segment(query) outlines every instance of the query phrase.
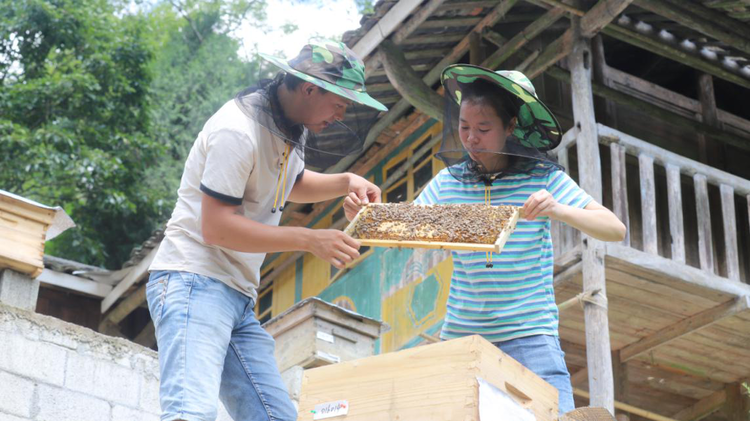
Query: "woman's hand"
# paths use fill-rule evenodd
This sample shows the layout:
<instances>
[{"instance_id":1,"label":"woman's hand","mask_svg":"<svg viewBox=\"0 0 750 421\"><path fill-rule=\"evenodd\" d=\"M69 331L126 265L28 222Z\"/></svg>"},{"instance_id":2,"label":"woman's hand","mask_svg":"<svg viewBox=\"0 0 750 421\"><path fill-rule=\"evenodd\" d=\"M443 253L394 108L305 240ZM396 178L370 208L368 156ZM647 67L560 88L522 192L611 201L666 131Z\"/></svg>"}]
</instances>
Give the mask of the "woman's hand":
<instances>
[{"instance_id":1,"label":"woman's hand","mask_svg":"<svg viewBox=\"0 0 750 421\"><path fill-rule=\"evenodd\" d=\"M553 219L557 219L557 212L560 206L561 206L547 190L542 189L534 193L527 199L522 208L526 220L531 221L539 217L549 217Z\"/></svg>"}]
</instances>

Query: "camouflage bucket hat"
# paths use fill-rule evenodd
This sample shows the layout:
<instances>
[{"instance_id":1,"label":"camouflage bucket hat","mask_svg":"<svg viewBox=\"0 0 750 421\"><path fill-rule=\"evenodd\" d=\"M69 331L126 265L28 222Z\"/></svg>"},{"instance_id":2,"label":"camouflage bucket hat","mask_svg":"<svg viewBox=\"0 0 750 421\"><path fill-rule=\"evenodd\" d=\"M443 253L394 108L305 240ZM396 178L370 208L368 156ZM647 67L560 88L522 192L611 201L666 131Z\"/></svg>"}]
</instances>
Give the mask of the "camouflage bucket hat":
<instances>
[{"instance_id":1,"label":"camouflage bucket hat","mask_svg":"<svg viewBox=\"0 0 750 421\"><path fill-rule=\"evenodd\" d=\"M387 111L386 107L366 93L364 65L361 59L342 42L326 40L314 42L304 46L296 57L288 61L284 59L261 53L261 57L269 61L286 72L316 85L323 89L358 103L375 109L379 111Z\"/></svg>"},{"instance_id":2,"label":"camouflage bucket hat","mask_svg":"<svg viewBox=\"0 0 750 421\"><path fill-rule=\"evenodd\" d=\"M562 137L560 124L546 105L538 99L534 88L531 82L523 73L516 71L493 71L482 67L464 64L456 64L447 67L442 71L441 81L446 93L460 106L462 85L469 84L481 78L501 87L521 100L523 104L519 110L517 125L513 133L522 146L534 148L540 151L545 151L553 149L560 143Z\"/></svg>"}]
</instances>

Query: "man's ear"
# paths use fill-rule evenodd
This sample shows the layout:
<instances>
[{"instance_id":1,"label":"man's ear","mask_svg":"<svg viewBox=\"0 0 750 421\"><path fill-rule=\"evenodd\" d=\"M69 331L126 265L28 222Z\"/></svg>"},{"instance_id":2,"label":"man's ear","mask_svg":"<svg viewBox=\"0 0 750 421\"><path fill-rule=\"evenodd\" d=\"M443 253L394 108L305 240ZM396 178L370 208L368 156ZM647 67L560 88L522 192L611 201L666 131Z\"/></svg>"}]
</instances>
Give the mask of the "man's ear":
<instances>
[{"instance_id":1,"label":"man's ear","mask_svg":"<svg viewBox=\"0 0 750 421\"><path fill-rule=\"evenodd\" d=\"M300 87L302 91L302 93L306 96L311 96L317 88L317 86L312 83L308 82L304 82Z\"/></svg>"}]
</instances>

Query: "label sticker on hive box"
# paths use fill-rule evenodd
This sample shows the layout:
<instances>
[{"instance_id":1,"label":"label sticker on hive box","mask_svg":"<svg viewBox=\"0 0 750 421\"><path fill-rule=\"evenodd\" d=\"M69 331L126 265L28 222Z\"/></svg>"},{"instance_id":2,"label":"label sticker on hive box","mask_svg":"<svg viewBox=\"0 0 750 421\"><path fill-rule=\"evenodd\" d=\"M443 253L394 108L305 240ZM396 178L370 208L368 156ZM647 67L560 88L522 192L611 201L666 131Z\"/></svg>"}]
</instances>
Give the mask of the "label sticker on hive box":
<instances>
[{"instance_id":1,"label":"label sticker on hive box","mask_svg":"<svg viewBox=\"0 0 750 421\"><path fill-rule=\"evenodd\" d=\"M319 331L317 331L317 338L324 341L331 343L334 343L334 336L331 334L325 332Z\"/></svg>"},{"instance_id":2,"label":"label sticker on hive box","mask_svg":"<svg viewBox=\"0 0 750 421\"><path fill-rule=\"evenodd\" d=\"M315 355L319 358L327 361L333 363L338 363L342 360L339 356L328 353L324 351L316 351Z\"/></svg>"},{"instance_id":3,"label":"label sticker on hive box","mask_svg":"<svg viewBox=\"0 0 750 421\"><path fill-rule=\"evenodd\" d=\"M338 401L325 403L316 405L313 411L313 420L319 420L331 418L346 415L348 414L348 407L349 409L348 401L344 400L340 400Z\"/></svg>"}]
</instances>

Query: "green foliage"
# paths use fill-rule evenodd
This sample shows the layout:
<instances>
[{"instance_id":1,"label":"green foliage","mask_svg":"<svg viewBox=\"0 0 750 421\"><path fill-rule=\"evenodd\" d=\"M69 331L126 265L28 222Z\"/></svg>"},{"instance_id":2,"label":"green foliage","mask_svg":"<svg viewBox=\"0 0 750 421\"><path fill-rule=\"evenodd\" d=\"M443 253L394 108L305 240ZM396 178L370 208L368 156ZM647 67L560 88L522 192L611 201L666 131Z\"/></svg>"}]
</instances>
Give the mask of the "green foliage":
<instances>
[{"instance_id":1,"label":"green foliage","mask_svg":"<svg viewBox=\"0 0 750 421\"><path fill-rule=\"evenodd\" d=\"M123 257L123 244L144 236L143 218L152 206L138 189L139 181L147 166L155 161L162 148L149 137L148 88L151 79L147 65L152 56L142 37L143 21L139 16L117 17L115 9L104 0L73 1L3 0L0 7L0 117L0 178L4 189L50 204L63 204L80 226L48 245L49 252L96 264L115 263Z\"/></svg>"},{"instance_id":2,"label":"green foliage","mask_svg":"<svg viewBox=\"0 0 750 421\"><path fill-rule=\"evenodd\" d=\"M165 223L174 205L179 178L190 146L208 117L239 90L253 82L258 67L237 58L238 43L227 34L244 18L263 19L263 2L245 0L168 2L156 4L151 10L132 13L125 9L129 2L99 0L0 0L0 188L49 204L62 204L79 226L47 244L47 253L117 269L128 257L130 250L148 237L152 230Z\"/></svg>"}]
</instances>

